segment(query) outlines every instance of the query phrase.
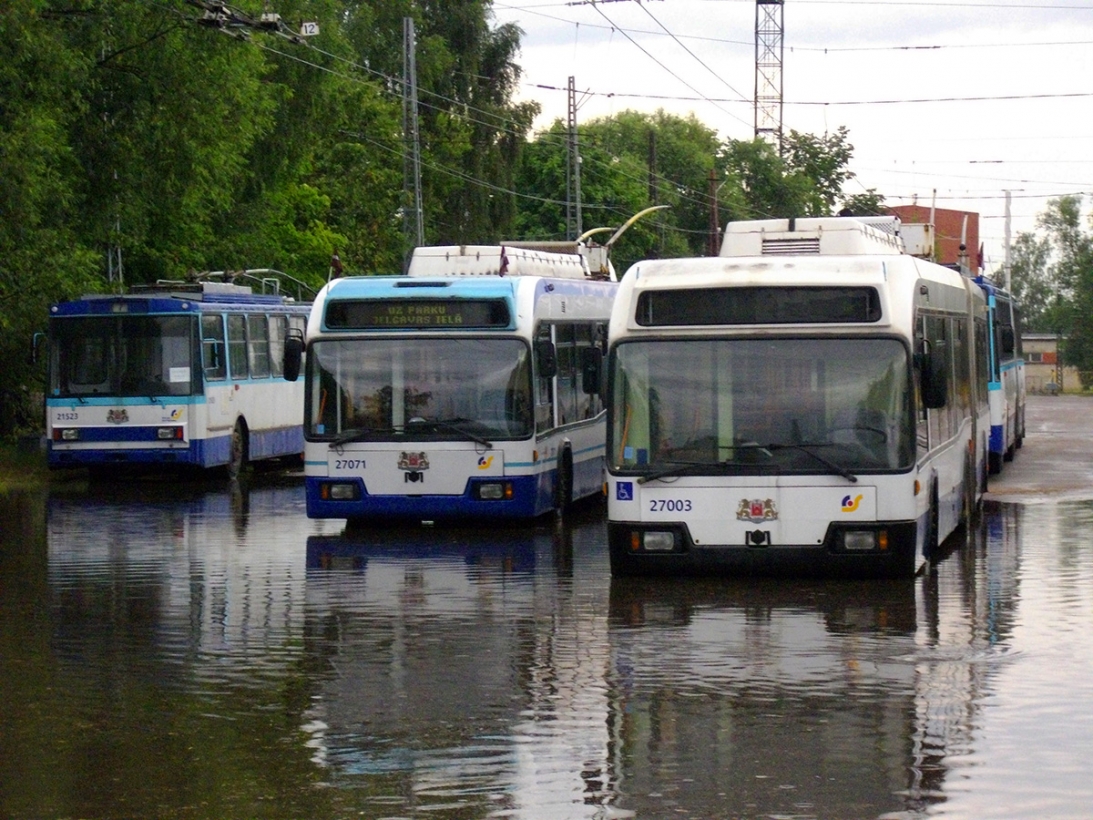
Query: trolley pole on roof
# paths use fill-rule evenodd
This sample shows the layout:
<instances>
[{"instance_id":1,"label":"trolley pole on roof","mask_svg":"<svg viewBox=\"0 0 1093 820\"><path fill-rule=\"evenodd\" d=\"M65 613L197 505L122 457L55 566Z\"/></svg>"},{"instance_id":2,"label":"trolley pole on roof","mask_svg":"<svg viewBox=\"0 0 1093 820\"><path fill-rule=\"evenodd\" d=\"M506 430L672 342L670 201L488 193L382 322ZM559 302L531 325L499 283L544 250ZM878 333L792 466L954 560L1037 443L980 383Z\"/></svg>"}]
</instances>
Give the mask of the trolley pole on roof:
<instances>
[{"instance_id":1,"label":"trolley pole on roof","mask_svg":"<svg viewBox=\"0 0 1093 820\"><path fill-rule=\"evenodd\" d=\"M764 138L772 142L780 154L782 150L782 129L783 89L782 70L784 47L784 0L756 0L755 47L755 138Z\"/></svg>"}]
</instances>

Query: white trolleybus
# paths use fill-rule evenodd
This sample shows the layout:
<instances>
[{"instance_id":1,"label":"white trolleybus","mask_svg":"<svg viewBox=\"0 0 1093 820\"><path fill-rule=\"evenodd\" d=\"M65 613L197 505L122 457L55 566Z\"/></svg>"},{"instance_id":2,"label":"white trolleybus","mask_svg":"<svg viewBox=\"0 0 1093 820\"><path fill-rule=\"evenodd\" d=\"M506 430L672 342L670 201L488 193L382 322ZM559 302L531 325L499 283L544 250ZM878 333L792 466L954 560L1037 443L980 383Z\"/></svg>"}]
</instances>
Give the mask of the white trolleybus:
<instances>
[{"instance_id":1,"label":"white trolleybus","mask_svg":"<svg viewBox=\"0 0 1093 820\"><path fill-rule=\"evenodd\" d=\"M1021 447L1025 433L1025 406L1026 394L1025 365L1021 343L1020 311L1012 295L985 277L979 277L975 280L986 293L988 302L989 348L988 383L990 410L989 469L992 474L1001 473L1004 462L1013 460L1016 449Z\"/></svg>"},{"instance_id":2,"label":"white trolleybus","mask_svg":"<svg viewBox=\"0 0 1093 820\"><path fill-rule=\"evenodd\" d=\"M608 366L608 521L611 568L614 574L705 571L884 576L911 576L965 517L973 513L984 489L987 412L986 382L977 375L986 357L986 307L983 292L969 277L906 253L900 236L848 217L729 223L720 257L638 262L624 275L610 324Z\"/></svg>"},{"instance_id":3,"label":"white trolleybus","mask_svg":"<svg viewBox=\"0 0 1093 820\"><path fill-rule=\"evenodd\" d=\"M311 306L282 295L253 293L251 287L216 280L133 286L128 295L95 295L52 305L49 321L49 385L46 399L48 462L52 468L88 467L106 474L121 467L226 467L235 476L247 461L303 454L303 387L287 383L282 374L284 343L289 327L303 328Z\"/></svg>"},{"instance_id":4,"label":"white trolleybus","mask_svg":"<svg viewBox=\"0 0 1093 820\"><path fill-rule=\"evenodd\" d=\"M604 351L607 323L618 286L611 270L590 269L586 256L507 246L455 246L416 248L407 275L350 277L333 280L316 297L304 340L290 340L290 351L306 348L304 423L307 515L314 518L438 520L469 517L529 518L566 506L576 499L603 491L605 414L598 383L588 377Z\"/></svg>"}]
</instances>

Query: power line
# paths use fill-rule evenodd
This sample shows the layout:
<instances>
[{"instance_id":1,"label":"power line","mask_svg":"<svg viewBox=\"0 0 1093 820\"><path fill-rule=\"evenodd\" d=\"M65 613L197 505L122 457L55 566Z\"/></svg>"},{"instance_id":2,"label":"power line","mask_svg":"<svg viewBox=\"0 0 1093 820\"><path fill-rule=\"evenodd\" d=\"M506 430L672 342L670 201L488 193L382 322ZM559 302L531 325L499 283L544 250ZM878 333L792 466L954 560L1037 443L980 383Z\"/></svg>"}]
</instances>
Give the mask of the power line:
<instances>
[{"instance_id":1,"label":"power line","mask_svg":"<svg viewBox=\"0 0 1093 820\"><path fill-rule=\"evenodd\" d=\"M618 31L654 62L678 81L700 96L702 100L709 102L729 116L746 125L749 123L720 106L717 102L707 97L669 68L642 46L624 29L615 27L613 21L597 6L592 7Z\"/></svg>"}]
</instances>

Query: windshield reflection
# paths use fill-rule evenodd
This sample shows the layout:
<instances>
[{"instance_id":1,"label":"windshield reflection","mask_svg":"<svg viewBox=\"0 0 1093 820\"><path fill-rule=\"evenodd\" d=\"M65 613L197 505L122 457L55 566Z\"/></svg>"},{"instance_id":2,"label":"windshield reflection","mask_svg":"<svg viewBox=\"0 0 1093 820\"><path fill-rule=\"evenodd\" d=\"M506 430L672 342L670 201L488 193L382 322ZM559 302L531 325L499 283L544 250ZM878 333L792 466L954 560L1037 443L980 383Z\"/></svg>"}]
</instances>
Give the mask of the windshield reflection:
<instances>
[{"instance_id":1,"label":"windshield reflection","mask_svg":"<svg viewBox=\"0 0 1093 820\"><path fill-rule=\"evenodd\" d=\"M828 469L872 471L907 469L913 463L914 447L907 349L896 339L782 339L663 340L620 344L613 353L613 425L610 431L609 455L614 471L644 472L683 465L718 466L728 472L817 472L819 456L830 462Z\"/></svg>"},{"instance_id":2,"label":"windshield reflection","mask_svg":"<svg viewBox=\"0 0 1093 820\"><path fill-rule=\"evenodd\" d=\"M489 439L525 439L532 431L531 371L528 345L517 339L417 339L398 338L315 342L309 349L305 429L310 440L330 440L352 431L355 440L430 439L477 436Z\"/></svg>"}]
</instances>

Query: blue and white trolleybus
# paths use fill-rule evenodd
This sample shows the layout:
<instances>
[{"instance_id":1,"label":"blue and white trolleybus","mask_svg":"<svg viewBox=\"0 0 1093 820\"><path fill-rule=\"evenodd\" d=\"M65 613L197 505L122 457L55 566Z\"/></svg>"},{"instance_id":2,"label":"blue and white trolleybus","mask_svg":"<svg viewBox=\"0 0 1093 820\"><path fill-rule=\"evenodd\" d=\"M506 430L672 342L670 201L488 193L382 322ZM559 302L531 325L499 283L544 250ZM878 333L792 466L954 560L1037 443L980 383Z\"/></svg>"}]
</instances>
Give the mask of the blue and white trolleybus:
<instances>
[{"instance_id":1,"label":"blue and white trolleybus","mask_svg":"<svg viewBox=\"0 0 1093 820\"><path fill-rule=\"evenodd\" d=\"M1013 460L1016 449L1021 447L1025 433L1025 412L1026 390L1025 367L1021 342L1021 316L1019 308L1013 296L986 277L980 276L976 280L987 296L989 347L988 386L990 409L989 469L994 475L1002 471L1004 462Z\"/></svg>"},{"instance_id":2,"label":"blue and white trolleybus","mask_svg":"<svg viewBox=\"0 0 1093 820\"><path fill-rule=\"evenodd\" d=\"M332 281L317 296L307 328L304 427L307 513L314 518L376 519L531 518L603 490L605 413L598 384L586 379L584 364L602 352L616 283L591 270L583 256L497 246L454 246L417 248L406 275L348 277Z\"/></svg>"},{"instance_id":3,"label":"blue and white trolleybus","mask_svg":"<svg viewBox=\"0 0 1093 820\"><path fill-rule=\"evenodd\" d=\"M105 468L226 467L234 476L249 461L302 454L302 387L284 381L282 374L284 343L290 327L303 328L311 306L280 295L255 294L250 287L215 280L133 286L127 295L94 295L52 305L49 320L49 377L46 404L46 432L49 467Z\"/></svg>"}]
</instances>

